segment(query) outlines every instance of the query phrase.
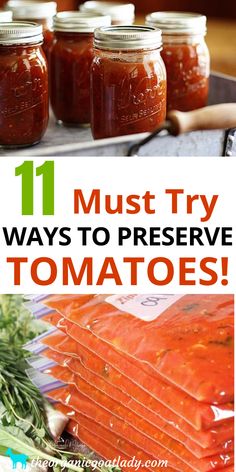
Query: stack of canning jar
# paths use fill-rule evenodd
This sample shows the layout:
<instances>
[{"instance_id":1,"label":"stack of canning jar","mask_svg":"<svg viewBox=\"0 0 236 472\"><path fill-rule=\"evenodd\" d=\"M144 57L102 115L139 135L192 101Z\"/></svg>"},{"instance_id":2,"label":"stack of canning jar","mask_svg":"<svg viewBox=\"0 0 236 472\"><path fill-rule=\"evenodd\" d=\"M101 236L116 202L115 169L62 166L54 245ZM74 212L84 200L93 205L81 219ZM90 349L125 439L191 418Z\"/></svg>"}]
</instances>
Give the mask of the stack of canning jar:
<instances>
[{"instance_id":1,"label":"stack of canning jar","mask_svg":"<svg viewBox=\"0 0 236 472\"><path fill-rule=\"evenodd\" d=\"M153 131L165 120L167 110L177 109L181 111L189 111L206 105L208 96L210 54L205 43L206 25L206 17L196 14L169 12L156 12L147 16L146 25L138 26L131 24L134 18L134 6L130 4L119 4L107 2L104 10L105 2L97 2L89 1L82 5L80 12L61 12L53 17L53 32L44 28L44 47L47 53L50 72L50 91L51 105L57 121L70 126L91 125L92 133L95 139ZM16 109L20 117L27 107L21 103L21 94L9 91L6 76L5 63L16 83L19 79L19 70L15 68L12 58L16 56L19 63L23 64L27 57L27 71L33 84L36 69L30 51L28 38L25 43L22 33L11 38L12 31L2 28L4 23L0 23L0 72L0 95L2 102L0 118L2 126L0 145L29 145L41 140L28 132L28 139L17 138L17 130L13 132L9 123L9 110ZM55 2L33 2L29 0L9 0L7 6L12 9L14 18L33 19L44 26L48 24L46 18L51 20L55 10ZM47 95L47 66L41 50L42 43L37 42L37 51L39 64L45 75L43 86ZM128 25L109 25L121 21L120 11L126 11ZM32 87L33 101L37 100L37 87ZM27 113L32 121L34 114L29 106ZM18 23L12 23L17 31L23 27ZM8 133L8 138L4 138L5 129ZM48 34L52 35L47 42ZM111 15L104 15L105 11ZM36 42L31 43L36 47Z\"/></svg>"},{"instance_id":2,"label":"stack of canning jar","mask_svg":"<svg viewBox=\"0 0 236 472\"><path fill-rule=\"evenodd\" d=\"M110 17L100 16L93 16L87 13L65 12L57 15L54 19L55 40L51 52L50 59L51 83L50 92L52 108L57 120L67 125L91 123L92 131L95 138L99 138L153 130L165 119L166 107L166 79L165 68L160 55L161 41L161 32L153 27L115 26L105 26L95 29L98 26L110 23ZM92 37L95 30L95 39Z\"/></svg>"},{"instance_id":3,"label":"stack of canning jar","mask_svg":"<svg viewBox=\"0 0 236 472\"><path fill-rule=\"evenodd\" d=\"M62 113L61 117L55 112L56 118L67 124L90 122L93 135L95 139L155 130L165 120L166 110L176 109L186 111L205 106L207 102L209 77L209 53L204 39L206 31L206 17L201 15L182 13L169 13L163 12L150 14L147 18L147 26L122 25L96 28L94 34L94 44L92 65L90 71L90 112L83 106L89 120L84 118L68 120ZM62 93L58 93L57 106L55 106L55 70L60 71L60 77L57 81L58 90L63 88L64 81L76 84L75 76L68 79L68 70L72 70L73 57L63 77L62 59L58 59L56 67L52 50L52 76L51 97L53 109L63 106ZM75 90L72 86L67 93L67 100L71 105L71 113L81 115L80 107L72 97ZM83 11L104 11L104 2L86 2L81 7ZM83 38L89 49L92 39L83 34L78 35L77 31L77 38ZM81 57L80 67L83 72L83 54L79 49L79 42L77 42L77 50ZM61 44L61 55L63 49L67 52L67 41ZM109 2L107 9L111 13L111 7ZM83 87L79 86L83 95Z\"/></svg>"}]
</instances>

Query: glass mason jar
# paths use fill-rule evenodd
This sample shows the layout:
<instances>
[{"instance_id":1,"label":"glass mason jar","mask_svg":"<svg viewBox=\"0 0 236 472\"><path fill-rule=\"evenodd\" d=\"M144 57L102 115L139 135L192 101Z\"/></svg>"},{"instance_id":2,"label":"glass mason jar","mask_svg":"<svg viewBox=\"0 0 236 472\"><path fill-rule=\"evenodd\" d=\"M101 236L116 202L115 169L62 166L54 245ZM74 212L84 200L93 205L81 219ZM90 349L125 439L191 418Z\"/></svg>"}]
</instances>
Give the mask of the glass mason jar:
<instances>
[{"instance_id":1,"label":"glass mason jar","mask_svg":"<svg viewBox=\"0 0 236 472\"><path fill-rule=\"evenodd\" d=\"M38 143L41 139L47 127L48 121L48 76L46 60L43 52L41 46L43 40L42 31L42 26L33 23L11 22L11 23L0 23L0 146L13 147L29 146Z\"/></svg>"},{"instance_id":2,"label":"glass mason jar","mask_svg":"<svg viewBox=\"0 0 236 472\"><path fill-rule=\"evenodd\" d=\"M110 25L110 16L95 15L78 12L60 12L54 18L54 26L55 38L50 57L50 93L51 105L57 121L66 125L86 125L90 123L90 67L94 56L93 41L95 28L102 25Z\"/></svg>"},{"instance_id":3,"label":"glass mason jar","mask_svg":"<svg viewBox=\"0 0 236 472\"><path fill-rule=\"evenodd\" d=\"M5 6L12 11L13 15L13 19L17 21L24 21L35 22L43 26L43 34L44 38L43 45L42 47L48 59L50 50L53 40L53 34L52 27L53 17L56 13L57 9L57 5L56 2L48 2L29 0L9 0Z\"/></svg>"},{"instance_id":4,"label":"glass mason jar","mask_svg":"<svg viewBox=\"0 0 236 472\"><path fill-rule=\"evenodd\" d=\"M210 66L210 58L208 48L205 41L206 29L206 17L198 14L171 12L158 12L150 14L146 18L146 23L157 27L161 29L163 34L163 44L162 57L165 63L167 71L167 104L168 110L176 109L182 111L188 111L202 107L207 104L208 97Z\"/></svg>"},{"instance_id":5,"label":"glass mason jar","mask_svg":"<svg viewBox=\"0 0 236 472\"><path fill-rule=\"evenodd\" d=\"M1 10L0 8L0 22L11 22L12 20L12 16L13 18L12 12L9 10Z\"/></svg>"},{"instance_id":6,"label":"glass mason jar","mask_svg":"<svg viewBox=\"0 0 236 472\"><path fill-rule=\"evenodd\" d=\"M127 24L125 25L133 24L135 19L135 5L131 3L126 4L118 2L113 2L95 1L89 0L80 5L80 11L86 12L99 13L104 15L108 15L111 17L111 21L112 25L122 25Z\"/></svg>"},{"instance_id":7,"label":"glass mason jar","mask_svg":"<svg viewBox=\"0 0 236 472\"><path fill-rule=\"evenodd\" d=\"M162 44L161 31L153 27L137 26L114 26L95 30L95 57L93 61L91 72L91 93L92 97L91 118L92 133L95 139L144 132L152 131L165 120L166 112L166 70L160 54Z\"/></svg>"}]
</instances>

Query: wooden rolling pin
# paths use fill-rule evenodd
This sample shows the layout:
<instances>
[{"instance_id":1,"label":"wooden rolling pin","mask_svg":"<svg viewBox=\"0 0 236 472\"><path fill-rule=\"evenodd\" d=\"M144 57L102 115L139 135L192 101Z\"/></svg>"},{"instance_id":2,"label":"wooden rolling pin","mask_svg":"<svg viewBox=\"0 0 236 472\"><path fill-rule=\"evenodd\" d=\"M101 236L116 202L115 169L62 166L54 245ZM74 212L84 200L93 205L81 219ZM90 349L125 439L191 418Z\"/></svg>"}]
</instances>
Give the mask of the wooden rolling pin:
<instances>
[{"instance_id":1,"label":"wooden rolling pin","mask_svg":"<svg viewBox=\"0 0 236 472\"><path fill-rule=\"evenodd\" d=\"M210 106L193 111L189 112L172 111L168 113L167 119L170 123L168 127L168 131L172 134L176 136L180 134L186 133L194 131L205 130L212 130L223 129L236 128L236 103L229 103L227 104L222 104Z\"/></svg>"},{"instance_id":2,"label":"wooden rolling pin","mask_svg":"<svg viewBox=\"0 0 236 472\"><path fill-rule=\"evenodd\" d=\"M225 104L220 104L206 107L189 112L172 111L168 113L166 121L158 128L138 142L130 147L128 153L129 156L136 155L141 147L146 144L159 134L161 131L166 130L171 135L176 136L194 131L211 130L220 130L236 128L236 103L227 103Z\"/></svg>"}]
</instances>

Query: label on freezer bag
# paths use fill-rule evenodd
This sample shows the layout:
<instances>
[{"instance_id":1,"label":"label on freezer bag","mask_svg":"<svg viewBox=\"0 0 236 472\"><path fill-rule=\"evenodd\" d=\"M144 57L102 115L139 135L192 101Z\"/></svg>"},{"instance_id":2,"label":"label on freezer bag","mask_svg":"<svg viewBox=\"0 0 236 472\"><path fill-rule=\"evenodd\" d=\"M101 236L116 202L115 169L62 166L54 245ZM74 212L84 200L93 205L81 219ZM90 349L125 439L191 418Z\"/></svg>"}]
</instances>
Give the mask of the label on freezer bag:
<instances>
[{"instance_id":1,"label":"label on freezer bag","mask_svg":"<svg viewBox=\"0 0 236 472\"><path fill-rule=\"evenodd\" d=\"M185 295L160 294L136 295L130 295L116 295L110 296L106 298L106 302L112 305L118 309L129 313L144 321L152 321L159 317L163 312L180 299Z\"/></svg>"}]
</instances>

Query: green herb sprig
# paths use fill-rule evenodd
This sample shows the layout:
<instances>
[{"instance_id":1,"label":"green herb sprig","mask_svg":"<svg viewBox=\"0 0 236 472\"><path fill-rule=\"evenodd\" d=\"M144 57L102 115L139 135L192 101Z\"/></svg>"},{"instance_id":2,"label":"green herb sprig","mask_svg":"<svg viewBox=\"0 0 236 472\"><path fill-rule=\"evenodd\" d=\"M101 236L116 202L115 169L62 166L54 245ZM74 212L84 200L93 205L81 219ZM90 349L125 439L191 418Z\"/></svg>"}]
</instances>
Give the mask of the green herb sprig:
<instances>
[{"instance_id":1,"label":"green herb sprig","mask_svg":"<svg viewBox=\"0 0 236 472\"><path fill-rule=\"evenodd\" d=\"M19 426L36 444L41 445L41 439L46 436L50 437L45 416L43 413L44 409L44 401L37 387L35 387L26 374L26 370L28 366L26 360L28 353L19 347L11 347L5 341L0 341L0 400L1 422L2 426Z\"/></svg>"},{"instance_id":2,"label":"green herb sprig","mask_svg":"<svg viewBox=\"0 0 236 472\"><path fill-rule=\"evenodd\" d=\"M25 308L23 295L0 295L0 338L8 343L12 346L21 346L46 330L48 325L42 321L34 319L31 313Z\"/></svg>"},{"instance_id":3,"label":"green herb sprig","mask_svg":"<svg viewBox=\"0 0 236 472\"><path fill-rule=\"evenodd\" d=\"M26 374L28 352L21 347L27 342L48 328L46 323L35 320L23 304L24 300L21 295L0 295L0 456L5 454L6 449L9 448L18 453L27 455L31 459L42 459L54 464L53 471L58 472L65 470L77 472L88 472L78 466L74 465L71 459L92 461L91 456L59 449L54 442L48 429L45 405L45 400L38 389L31 381ZM102 467L101 469L97 468L97 472L120 472L119 469Z\"/></svg>"}]
</instances>

